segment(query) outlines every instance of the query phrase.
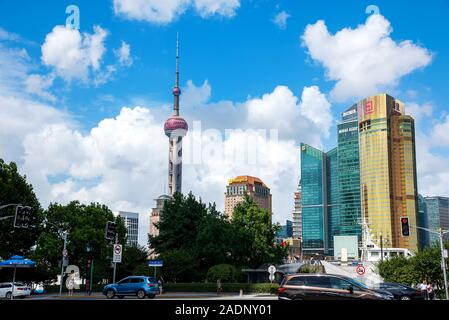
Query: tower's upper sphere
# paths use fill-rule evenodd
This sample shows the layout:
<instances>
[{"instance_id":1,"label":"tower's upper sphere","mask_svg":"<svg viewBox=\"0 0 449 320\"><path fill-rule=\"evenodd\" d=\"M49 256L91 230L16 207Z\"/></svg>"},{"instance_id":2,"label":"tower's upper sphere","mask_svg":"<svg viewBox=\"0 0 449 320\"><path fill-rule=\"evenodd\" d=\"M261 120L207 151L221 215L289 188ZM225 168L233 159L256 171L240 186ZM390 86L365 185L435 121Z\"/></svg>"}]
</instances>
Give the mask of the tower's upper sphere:
<instances>
[{"instance_id":1,"label":"tower's upper sphere","mask_svg":"<svg viewBox=\"0 0 449 320\"><path fill-rule=\"evenodd\" d=\"M165 134L169 137L173 136L171 135L178 136L185 136L187 133L188 129L188 125L186 121L182 118L178 116L172 116L165 122L164 127Z\"/></svg>"},{"instance_id":2,"label":"tower's upper sphere","mask_svg":"<svg viewBox=\"0 0 449 320\"><path fill-rule=\"evenodd\" d=\"M181 94L181 89L178 87L174 87L173 90L173 95L178 96L182 95Z\"/></svg>"}]
</instances>

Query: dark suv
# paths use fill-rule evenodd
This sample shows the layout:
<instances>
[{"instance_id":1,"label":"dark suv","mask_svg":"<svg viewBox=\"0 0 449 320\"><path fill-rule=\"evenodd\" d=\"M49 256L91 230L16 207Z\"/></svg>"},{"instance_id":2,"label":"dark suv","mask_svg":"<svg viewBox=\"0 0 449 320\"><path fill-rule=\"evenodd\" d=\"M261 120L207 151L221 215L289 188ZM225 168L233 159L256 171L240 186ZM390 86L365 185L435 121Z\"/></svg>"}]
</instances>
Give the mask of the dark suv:
<instances>
[{"instance_id":1,"label":"dark suv","mask_svg":"<svg viewBox=\"0 0 449 320\"><path fill-rule=\"evenodd\" d=\"M386 291L370 289L366 286L351 278L339 275L323 274L297 274L285 276L279 288L278 298L281 300L364 300L393 300L393 295Z\"/></svg>"}]
</instances>

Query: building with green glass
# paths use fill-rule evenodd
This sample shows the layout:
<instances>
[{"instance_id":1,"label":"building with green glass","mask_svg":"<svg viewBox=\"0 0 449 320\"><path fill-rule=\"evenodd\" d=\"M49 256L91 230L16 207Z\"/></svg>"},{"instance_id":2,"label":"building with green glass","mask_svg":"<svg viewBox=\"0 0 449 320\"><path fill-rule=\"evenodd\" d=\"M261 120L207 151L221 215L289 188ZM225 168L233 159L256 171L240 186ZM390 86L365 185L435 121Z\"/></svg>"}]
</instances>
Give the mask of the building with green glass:
<instances>
[{"instance_id":1,"label":"building with green glass","mask_svg":"<svg viewBox=\"0 0 449 320\"><path fill-rule=\"evenodd\" d=\"M425 197L426 219L426 224L427 228L437 231L440 227L445 230L449 230L449 198L445 197L435 196L433 197ZM439 241L438 235L431 233L428 237L428 241L425 245L430 245L435 243L435 242ZM445 241L449 238L447 234L444 237Z\"/></svg>"},{"instance_id":2,"label":"building with green glass","mask_svg":"<svg viewBox=\"0 0 449 320\"><path fill-rule=\"evenodd\" d=\"M359 141L358 121L357 104L346 110L342 115L342 121L337 125L338 135L338 152L339 196L339 210L338 229L336 231L337 235L346 236L357 236L360 243L362 233L360 224L361 216L360 187Z\"/></svg>"},{"instance_id":3,"label":"building with green glass","mask_svg":"<svg viewBox=\"0 0 449 320\"><path fill-rule=\"evenodd\" d=\"M303 248L304 252L324 254L331 254L333 250L333 235L338 234L339 214L338 202L339 198L338 193L339 188L338 177L338 149L336 148L326 153L322 151L305 144L301 144L301 186L302 232Z\"/></svg>"}]
</instances>

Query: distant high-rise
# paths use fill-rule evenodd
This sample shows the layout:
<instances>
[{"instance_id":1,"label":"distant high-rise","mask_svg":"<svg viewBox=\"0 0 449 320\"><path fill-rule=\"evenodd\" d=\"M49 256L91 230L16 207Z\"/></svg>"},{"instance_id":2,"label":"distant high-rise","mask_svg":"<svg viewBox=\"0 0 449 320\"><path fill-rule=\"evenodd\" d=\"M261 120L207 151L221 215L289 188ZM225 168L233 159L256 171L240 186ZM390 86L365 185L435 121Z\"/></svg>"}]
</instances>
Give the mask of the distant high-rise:
<instances>
[{"instance_id":1,"label":"distant high-rise","mask_svg":"<svg viewBox=\"0 0 449 320\"><path fill-rule=\"evenodd\" d=\"M445 197L436 196L432 197L424 197L427 217L426 222L426 228L432 229L436 231L440 228L445 230L449 230L449 198ZM433 244L439 240L438 236L434 234L429 234L427 245ZM449 235L447 234L442 237L446 240L449 239Z\"/></svg>"},{"instance_id":2,"label":"distant high-rise","mask_svg":"<svg viewBox=\"0 0 449 320\"><path fill-rule=\"evenodd\" d=\"M268 187L264 184L262 180L256 177L246 176L239 176L234 179L229 179L229 184L226 188L225 199L225 215L230 219L232 219L233 212L235 207L238 203L242 202L246 193L258 204L260 208L264 209L271 213L272 213L272 196Z\"/></svg>"},{"instance_id":3,"label":"distant high-rise","mask_svg":"<svg viewBox=\"0 0 449 320\"><path fill-rule=\"evenodd\" d=\"M298 188L294 195L294 201L293 222L293 238L298 239L302 237L302 216L301 195L301 182L299 182Z\"/></svg>"},{"instance_id":4,"label":"distant high-rise","mask_svg":"<svg viewBox=\"0 0 449 320\"><path fill-rule=\"evenodd\" d=\"M382 235L383 247L402 248L417 251L418 247L418 239L416 230L411 228L409 237L402 237L400 221L401 217L408 217L411 225L417 225L418 201L415 152L415 131L413 118L405 114L405 108L402 102L386 94L381 94L364 99L358 103L360 171L361 197L361 209L368 225L372 241L378 246L382 245L380 241Z\"/></svg>"},{"instance_id":5,"label":"distant high-rise","mask_svg":"<svg viewBox=\"0 0 449 320\"><path fill-rule=\"evenodd\" d=\"M127 229L127 244L137 246L138 244L139 221L139 214L137 213L120 211L119 213L119 217L123 220L125 225Z\"/></svg>"},{"instance_id":6,"label":"distant high-rise","mask_svg":"<svg viewBox=\"0 0 449 320\"><path fill-rule=\"evenodd\" d=\"M164 127L165 133L169 139L169 150L168 173L168 187L169 195L172 196L176 192L182 193L182 141L188 130L188 124L179 114L181 90L179 86L179 39L177 40L176 59L176 76L175 87L173 88L174 102L174 111L172 116L165 122Z\"/></svg>"}]
</instances>

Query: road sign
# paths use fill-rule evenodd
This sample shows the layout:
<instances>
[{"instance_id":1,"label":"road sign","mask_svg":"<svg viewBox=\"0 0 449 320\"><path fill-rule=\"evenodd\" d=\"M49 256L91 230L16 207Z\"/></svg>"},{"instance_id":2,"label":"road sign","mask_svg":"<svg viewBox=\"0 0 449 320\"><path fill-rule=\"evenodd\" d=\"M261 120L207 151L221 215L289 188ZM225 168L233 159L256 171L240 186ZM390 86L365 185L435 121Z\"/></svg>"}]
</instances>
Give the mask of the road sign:
<instances>
[{"instance_id":1,"label":"road sign","mask_svg":"<svg viewBox=\"0 0 449 320\"><path fill-rule=\"evenodd\" d=\"M446 259L448 259L448 251L446 248L443 252L443 257Z\"/></svg>"},{"instance_id":2,"label":"road sign","mask_svg":"<svg viewBox=\"0 0 449 320\"><path fill-rule=\"evenodd\" d=\"M68 257L68 252L65 248L62 252L63 257L66 258Z\"/></svg>"},{"instance_id":3,"label":"road sign","mask_svg":"<svg viewBox=\"0 0 449 320\"><path fill-rule=\"evenodd\" d=\"M276 270L275 266L271 265L270 267L269 265L268 272L271 274L269 275L274 275L276 271Z\"/></svg>"},{"instance_id":4,"label":"road sign","mask_svg":"<svg viewBox=\"0 0 449 320\"><path fill-rule=\"evenodd\" d=\"M364 266L362 265L358 265L356 269L356 271L359 276L363 276L365 274L366 270Z\"/></svg>"},{"instance_id":5,"label":"road sign","mask_svg":"<svg viewBox=\"0 0 449 320\"><path fill-rule=\"evenodd\" d=\"M115 244L113 247L113 262L116 263L121 263L122 257L122 245L118 244Z\"/></svg>"},{"instance_id":6,"label":"road sign","mask_svg":"<svg viewBox=\"0 0 449 320\"><path fill-rule=\"evenodd\" d=\"M270 282L272 282L276 279L275 278L274 274L270 274L269 277Z\"/></svg>"},{"instance_id":7,"label":"road sign","mask_svg":"<svg viewBox=\"0 0 449 320\"><path fill-rule=\"evenodd\" d=\"M163 261L161 260L151 260L153 261L149 261L148 264L149 267L163 267Z\"/></svg>"}]
</instances>

